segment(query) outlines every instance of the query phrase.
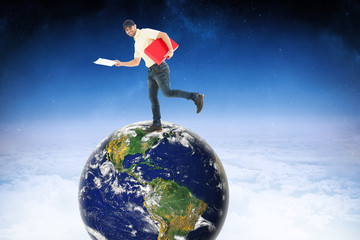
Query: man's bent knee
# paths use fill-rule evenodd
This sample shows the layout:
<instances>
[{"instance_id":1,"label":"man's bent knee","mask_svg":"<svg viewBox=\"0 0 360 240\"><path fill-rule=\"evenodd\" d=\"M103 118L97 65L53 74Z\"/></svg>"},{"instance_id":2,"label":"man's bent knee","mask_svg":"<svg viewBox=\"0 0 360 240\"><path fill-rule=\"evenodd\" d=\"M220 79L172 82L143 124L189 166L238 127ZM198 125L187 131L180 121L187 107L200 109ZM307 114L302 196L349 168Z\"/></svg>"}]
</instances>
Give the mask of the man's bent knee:
<instances>
[{"instance_id":1,"label":"man's bent knee","mask_svg":"<svg viewBox=\"0 0 360 240\"><path fill-rule=\"evenodd\" d=\"M166 89L168 90L164 90L162 91L164 96L168 98L170 98L174 96L174 91L170 89Z\"/></svg>"}]
</instances>

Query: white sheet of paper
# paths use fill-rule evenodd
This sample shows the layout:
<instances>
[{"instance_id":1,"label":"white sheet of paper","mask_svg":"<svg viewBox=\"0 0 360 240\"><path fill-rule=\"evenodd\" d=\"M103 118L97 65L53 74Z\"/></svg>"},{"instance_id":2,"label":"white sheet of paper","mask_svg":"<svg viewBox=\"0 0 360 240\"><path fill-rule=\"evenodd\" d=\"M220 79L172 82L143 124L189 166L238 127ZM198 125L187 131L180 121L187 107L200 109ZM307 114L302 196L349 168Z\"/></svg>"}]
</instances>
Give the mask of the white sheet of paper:
<instances>
[{"instance_id":1,"label":"white sheet of paper","mask_svg":"<svg viewBox=\"0 0 360 240\"><path fill-rule=\"evenodd\" d=\"M113 60L106 59L100 58L93 63L106 66L111 66L115 65L115 61Z\"/></svg>"}]
</instances>

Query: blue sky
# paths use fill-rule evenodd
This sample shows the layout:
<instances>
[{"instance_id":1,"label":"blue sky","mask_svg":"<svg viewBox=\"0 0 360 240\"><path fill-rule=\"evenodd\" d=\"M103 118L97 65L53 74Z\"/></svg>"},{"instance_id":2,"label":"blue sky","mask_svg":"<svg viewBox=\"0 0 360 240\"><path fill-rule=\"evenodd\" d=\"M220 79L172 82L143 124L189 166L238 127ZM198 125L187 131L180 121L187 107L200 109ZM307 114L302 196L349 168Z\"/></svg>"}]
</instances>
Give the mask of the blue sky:
<instances>
[{"instance_id":1,"label":"blue sky","mask_svg":"<svg viewBox=\"0 0 360 240\"><path fill-rule=\"evenodd\" d=\"M360 111L359 106L360 85L359 80L360 59L357 46L349 43L350 33L340 34L337 26L331 26L333 20L323 24L325 12L318 14L318 19L310 19L292 16L274 2L263 7L249 4L231 9L230 4L236 4L230 1L222 5L172 1L148 5L144 2L121 8L121 4L110 3L105 1L101 7L94 5L90 12L83 10L76 14L76 9L69 13L53 10L34 24L30 23L17 32L9 30L10 20L4 24L3 31L9 31L14 38L3 41L7 57L1 60L1 124L42 120L79 119L123 118L127 115L135 120L151 119L150 105L147 96L147 70L143 62L136 68L111 68L99 66L91 63L99 57L124 60L131 60L133 56L133 40L126 35L121 27L123 19L134 18L139 28L150 27L167 32L181 46L169 62L173 88L204 93L206 97L202 121L220 116L235 119L242 116L255 118L270 117L312 117L339 118L354 122L358 121ZM194 106L189 102L177 99L167 99L160 97L163 120L194 118ZM344 7L335 10L343 19L351 7L340 1ZM163 14L154 15L144 10L148 7L152 9L162 9ZM36 7L30 6L29 11Z\"/></svg>"}]
</instances>

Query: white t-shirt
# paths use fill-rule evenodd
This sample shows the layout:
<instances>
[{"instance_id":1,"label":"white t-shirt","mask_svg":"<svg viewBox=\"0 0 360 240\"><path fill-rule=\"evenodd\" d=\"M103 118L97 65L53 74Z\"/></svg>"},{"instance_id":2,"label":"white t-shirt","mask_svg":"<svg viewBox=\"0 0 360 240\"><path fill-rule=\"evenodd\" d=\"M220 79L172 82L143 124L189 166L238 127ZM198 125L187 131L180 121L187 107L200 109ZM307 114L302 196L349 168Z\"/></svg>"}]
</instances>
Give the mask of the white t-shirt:
<instances>
[{"instance_id":1,"label":"white t-shirt","mask_svg":"<svg viewBox=\"0 0 360 240\"><path fill-rule=\"evenodd\" d=\"M143 28L145 29L137 29L137 31L134 37L135 43L134 45L135 49L134 58L141 57L145 62L146 67L151 67L151 66L156 63L149 57L144 53L145 48L151 44L157 37L160 31L147 28Z\"/></svg>"}]
</instances>

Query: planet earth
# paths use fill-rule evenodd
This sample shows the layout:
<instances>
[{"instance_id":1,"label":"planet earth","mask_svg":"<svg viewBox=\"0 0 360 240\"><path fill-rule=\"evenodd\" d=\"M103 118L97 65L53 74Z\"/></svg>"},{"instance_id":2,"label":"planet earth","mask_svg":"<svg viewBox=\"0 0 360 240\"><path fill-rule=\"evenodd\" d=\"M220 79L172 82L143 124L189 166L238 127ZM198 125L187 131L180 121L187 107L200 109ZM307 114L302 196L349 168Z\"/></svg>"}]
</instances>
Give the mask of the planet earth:
<instances>
[{"instance_id":1,"label":"planet earth","mask_svg":"<svg viewBox=\"0 0 360 240\"><path fill-rule=\"evenodd\" d=\"M150 126L150 121L130 124L116 131L103 140L92 153L85 165L81 175L78 194L80 213L86 229L92 239L106 239L110 240L131 239L148 240L152 239L165 240L202 239L207 240L216 238L222 228L227 212L229 200L229 191L226 174L218 157L214 151L206 142L193 132L174 123L163 122L163 132L144 133L144 129Z\"/></svg>"}]
</instances>

